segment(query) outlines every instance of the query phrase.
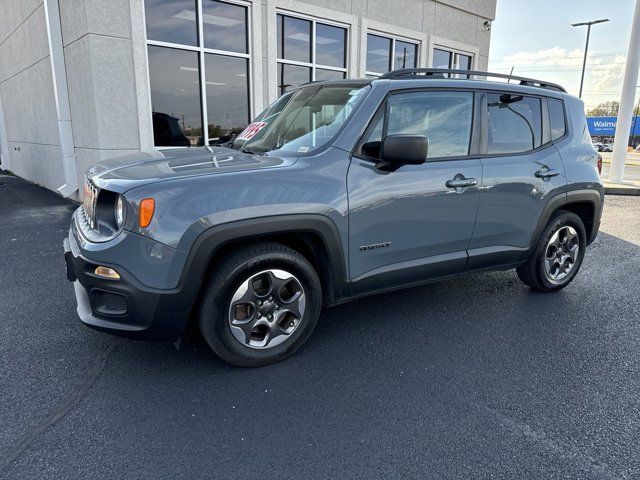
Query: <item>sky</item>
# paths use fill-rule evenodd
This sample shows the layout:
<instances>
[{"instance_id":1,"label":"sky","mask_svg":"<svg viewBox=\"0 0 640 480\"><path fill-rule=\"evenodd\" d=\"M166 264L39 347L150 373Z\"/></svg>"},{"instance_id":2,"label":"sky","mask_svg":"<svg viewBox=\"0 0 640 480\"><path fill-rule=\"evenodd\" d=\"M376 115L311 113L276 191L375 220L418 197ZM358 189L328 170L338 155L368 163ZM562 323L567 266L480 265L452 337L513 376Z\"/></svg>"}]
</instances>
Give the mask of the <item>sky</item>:
<instances>
[{"instance_id":1,"label":"sky","mask_svg":"<svg viewBox=\"0 0 640 480\"><path fill-rule=\"evenodd\" d=\"M609 22L592 26L583 91L586 108L591 108L604 101L620 100L620 96L635 0L497 0L496 19L492 22L489 62L489 71L499 73L509 73L513 65L513 74L545 80L561 84L570 94L578 95L587 27L571 27L572 23L608 18ZM636 102L640 95L639 87Z\"/></svg>"}]
</instances>

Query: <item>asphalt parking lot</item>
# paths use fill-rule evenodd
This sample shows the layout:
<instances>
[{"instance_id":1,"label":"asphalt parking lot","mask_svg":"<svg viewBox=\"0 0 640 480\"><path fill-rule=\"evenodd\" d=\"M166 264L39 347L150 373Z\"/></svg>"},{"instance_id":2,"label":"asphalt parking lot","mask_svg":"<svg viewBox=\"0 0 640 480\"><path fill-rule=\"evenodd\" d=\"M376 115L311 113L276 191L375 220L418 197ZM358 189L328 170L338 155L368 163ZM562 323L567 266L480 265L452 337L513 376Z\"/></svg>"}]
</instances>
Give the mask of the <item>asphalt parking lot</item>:
<instances>
[{"instance_id":1,"label":"asphalt parking lot","mask_svg":"<svg viewBox=\"0 0 640 480\"><path fill-rule=\"evenodd\" d=\"M361 300L325 311L312 338L300 352L285 362L260 369L239 369L220 362L196 337L177 350L171 345L132 342L97 333L81 325L76 316L72 287L65 277L61 246L74 205L14 177L0 176L0 478L15 479L109 479L218 478L222 479L435 478L544 478L619 479L640 477L640 197L608 197L600 236L588 251L582 271L569 287L557 294L535 294L523 286L512 271L480 274Z\"/></svg>"}]
</instances>

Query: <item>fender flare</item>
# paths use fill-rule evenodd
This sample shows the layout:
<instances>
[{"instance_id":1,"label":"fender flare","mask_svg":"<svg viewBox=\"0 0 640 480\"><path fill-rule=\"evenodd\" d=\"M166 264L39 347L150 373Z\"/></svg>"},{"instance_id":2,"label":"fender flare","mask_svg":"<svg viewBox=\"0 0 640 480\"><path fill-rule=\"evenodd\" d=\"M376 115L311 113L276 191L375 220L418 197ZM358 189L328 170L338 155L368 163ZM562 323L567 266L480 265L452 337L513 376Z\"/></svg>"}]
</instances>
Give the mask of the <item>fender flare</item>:
<instances>
[{"instance_id":1,"label":"fender flare","mask_svg":"<svg viewBox=\"0 0 640 480\"><path fill-rule=\"evenodd\" d=\"M216 225L208 228L198 235L189 252L179 283L202 283L205 279L206 272L211 262L222 247L239 240L248 239L256 236L289 233L310 233L318 236L322 242L328 255L327 259L331 278L332 292L328 292L330 301L350 296L350 288L346 268L345 253L341 243L341 237L335 223L327 217L319 214L288 214L240 220Z\"/></svg>"},{"instance_id":2,"label":"fender flare","mask_svg":"<svg viewBox=\"0 0 640 480\"><path fill-rule=\"evenodd\" d=\"M542 214L540 217L530 244L528 251L530 252L535 247L542 232L547 225L552 214L559 209L575 203L589 203L593 206L594 212L593 224L590 232L588 232L587 245L593 242L598 231L603 203L601 193L597 190L580 189L571 191L557 195L550 199L545 206Z\"/></svg>"}]
</instances>

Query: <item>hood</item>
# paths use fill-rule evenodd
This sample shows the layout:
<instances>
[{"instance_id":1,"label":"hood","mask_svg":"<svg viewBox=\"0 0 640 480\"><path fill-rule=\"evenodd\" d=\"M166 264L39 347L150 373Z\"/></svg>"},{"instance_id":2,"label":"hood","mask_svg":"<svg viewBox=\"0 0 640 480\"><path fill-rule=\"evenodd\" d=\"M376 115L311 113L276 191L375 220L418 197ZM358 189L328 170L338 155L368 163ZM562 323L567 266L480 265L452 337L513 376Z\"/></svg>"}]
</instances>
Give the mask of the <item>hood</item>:
<instances>
[{"instance_id":1,"label":"hood","mask_svg":"<svg viewBox=\"0 0 640 480\"><path fill-rule=\"evenodd\" d=\"M260 156L222 147L193 147L158 151L147 153L143 152L102 161L88 170L86 174L97 187L121 193L138 186L159 181L206 175L215 175L250 170L287 166L294 163L296 159L286 159L270 156Z\"/></svg>"}]
</instances>

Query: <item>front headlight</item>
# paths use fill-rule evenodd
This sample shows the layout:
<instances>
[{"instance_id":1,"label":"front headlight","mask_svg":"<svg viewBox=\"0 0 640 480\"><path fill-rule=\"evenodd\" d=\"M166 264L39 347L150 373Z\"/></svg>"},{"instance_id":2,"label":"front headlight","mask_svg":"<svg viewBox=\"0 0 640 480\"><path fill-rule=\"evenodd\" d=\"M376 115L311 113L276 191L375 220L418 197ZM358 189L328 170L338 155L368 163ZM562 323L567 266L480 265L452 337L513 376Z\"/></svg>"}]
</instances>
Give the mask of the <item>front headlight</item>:
<instances>
[{"instance_id":1,"label":"front headlight","mask_svg":"<svg viewBox=\"0 0 640 480\"><path fill-rule=\"evenodd\" d=\"M124 199L122 195L118 195L115 207L114 215L117 229L121 229L124 223L125 213L125 203Z\"/></svg>"}]
</instances>

